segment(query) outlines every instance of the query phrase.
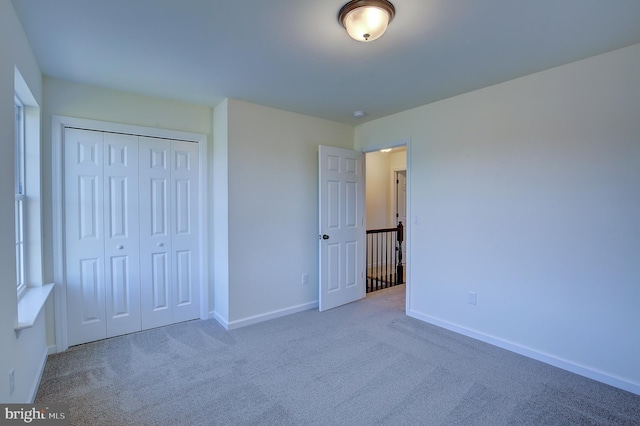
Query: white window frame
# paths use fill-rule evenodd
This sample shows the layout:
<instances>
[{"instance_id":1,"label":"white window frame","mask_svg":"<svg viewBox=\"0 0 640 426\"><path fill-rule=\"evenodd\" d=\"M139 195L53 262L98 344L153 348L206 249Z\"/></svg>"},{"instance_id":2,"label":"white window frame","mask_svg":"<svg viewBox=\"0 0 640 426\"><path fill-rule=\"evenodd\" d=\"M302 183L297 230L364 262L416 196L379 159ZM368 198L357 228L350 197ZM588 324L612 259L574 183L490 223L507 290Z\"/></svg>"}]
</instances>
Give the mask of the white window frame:
<instances>
[{"instance_id":1,"label":"white window frame","mask_svg":"<svg viewBox=\"0 0 640 426\"><path fill-rule=\"evenodd\" d=\"M17 336L23 330L34 326L46 302L54 287L53 283L45 284L43 280L43 231L41 172L41 123L40 107L33 94L16 66L14 76L14 97L22 105L20 119L16 121L16 137L20 136L24 144L15 146L21 151L15 158L23 158L14 165L16 182L22 180L22 185L16 185L16 206L21 206L16 212L16 217L21 221L18 225L22 228L23 233L22 258L16 257L16 268L23 268L23 282L22 288L18 288L16 297L17 305L17 313L14 326Z\"/></svg>"},{"instance_id":2,"label":"white window frame","mask_svg":"<svg viewBox=\"0 0 640 426\"><path fill-rule=\"evenodd\" d=\"M27 279L26 273L25 242L26 192L25 177L25 132L24 105L18 96L15 96L15 202L15 211L16 265L16 281L18 296L22 294L26 287Z\"/></svg>"}]
</instances>

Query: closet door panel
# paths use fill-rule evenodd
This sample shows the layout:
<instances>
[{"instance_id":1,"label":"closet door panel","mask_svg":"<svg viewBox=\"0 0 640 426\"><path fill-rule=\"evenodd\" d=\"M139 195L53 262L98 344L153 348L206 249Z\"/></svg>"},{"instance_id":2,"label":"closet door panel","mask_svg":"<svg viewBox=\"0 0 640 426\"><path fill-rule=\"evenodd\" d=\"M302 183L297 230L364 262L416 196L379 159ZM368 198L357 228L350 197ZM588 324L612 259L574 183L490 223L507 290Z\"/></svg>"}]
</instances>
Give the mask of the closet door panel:
<instances>
[{"instance_id":1,"label":"closet door panel","mask_svg":"<svg viewBox=\"0 0 640 426\"><path fill-rule=\"evenodd\" d=\"M200 306L199 281L199 233L198 214L199 204L198 195L199 175L198 144L184 141L171 141L171 148L171 186L173 203L171 203L172 259L174 267L172 273L173 321L178 322L198 318Z\"/></svg>"},{"instance_id":2,"label":"closet door panel","mask_svg":"<svg viewBox=\"0 0 640 426\"><path fill-rule=\"evenodd\" d=\"M171 202L170 178L171 174L171 144L169 140L155 138L139 137L140 163L139 169L140 187L140 247L142 310L142 329L148 329L173 323L172 310L171 276L172 272L171 251L172 247L170 226Z\"/></svg>"},{"instance_id":3,"label":"closet door panel","mask_svg":"<svg viewBox=\"0 0 640 426\"><path fill-rule=\"evenodd\" d=\"M106 324L104 272L103 197L103 134L99 132L66 128L64 134L64 219L66 254L65 259L67 298L68 341L70 346L106 337Z\"/></svg>"},{"instance_id":4,"label":"closet door panel","mask_svg":"<svg viewBox=\"0 0 640 426\"><path fill-rule=\"evenodd\" d=\"M140 311L140 281L138 185L138 137L131 135L104 133L104 140L104 203L105 265L107 332L107 338L141 330Z\"/></svg>"}]
</instances>

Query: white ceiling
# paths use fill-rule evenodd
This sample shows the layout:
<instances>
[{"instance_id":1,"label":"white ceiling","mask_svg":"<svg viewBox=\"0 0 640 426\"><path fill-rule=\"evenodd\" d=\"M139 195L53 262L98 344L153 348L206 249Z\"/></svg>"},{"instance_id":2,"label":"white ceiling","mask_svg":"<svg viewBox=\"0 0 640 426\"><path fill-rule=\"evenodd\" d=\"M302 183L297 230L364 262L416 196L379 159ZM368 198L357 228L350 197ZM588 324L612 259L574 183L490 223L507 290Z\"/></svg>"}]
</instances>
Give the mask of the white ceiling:
<instances>
[{"instance_id":1,"label":"white ceiling","mask_svg":"<svg viewBox=\"0 0 640 426\"><path fill-rule=\"evenodd\" d=\"M345 0L12 0L43 73L56 78L212 106L228 97L352 124L376 118L640 42L640 0L393 0L397 15L382 38L367 44L351 40L335 18ZM351 116L354 110L364 110L368 114L360 120Z\"/></svg>"}]
</instances>

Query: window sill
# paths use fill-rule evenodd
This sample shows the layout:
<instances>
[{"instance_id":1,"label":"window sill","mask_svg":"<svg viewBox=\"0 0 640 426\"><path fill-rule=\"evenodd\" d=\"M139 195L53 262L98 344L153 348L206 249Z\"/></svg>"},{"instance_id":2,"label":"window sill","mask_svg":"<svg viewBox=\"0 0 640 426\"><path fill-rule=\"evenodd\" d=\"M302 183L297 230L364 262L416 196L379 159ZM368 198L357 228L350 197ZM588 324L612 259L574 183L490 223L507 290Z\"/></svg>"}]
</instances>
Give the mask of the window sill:
<instances>
[{"instance_id":1,"label":"window sill","mask_svg":"<svg viewBox=\"0 0 640 426\"><path fill-rule=\"evenodd\" d=\"M25 289L18 303L18 320L14 331L19 331L27 328L31 328L35 324L36 320L53 289L54 285L53 283L49 284L46 284L40 287L30 287Z\"/></svg>"}]
</instances>

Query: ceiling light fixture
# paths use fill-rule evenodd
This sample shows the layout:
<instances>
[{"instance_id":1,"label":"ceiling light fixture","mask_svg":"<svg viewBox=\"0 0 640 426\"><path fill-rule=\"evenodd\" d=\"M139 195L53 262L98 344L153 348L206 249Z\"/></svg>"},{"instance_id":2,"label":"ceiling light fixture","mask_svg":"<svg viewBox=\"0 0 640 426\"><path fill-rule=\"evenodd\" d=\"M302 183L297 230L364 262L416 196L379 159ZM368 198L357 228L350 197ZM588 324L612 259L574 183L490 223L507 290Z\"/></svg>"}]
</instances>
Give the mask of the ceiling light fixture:
<instances>
[{"instance_id":1,"label":"ceiling light fixture","mask_svg":"<svg viewBox=\"0 0 640 426\"><path fill-rule=\"evenodd\" d=\"M388 24L395 17L395 8L392 3L386 0L353 0L344 5L340 10L338 14L338 20L352 38L358 41L366 42L375 40L384 34L387 28Z\"/></svg>"}]
</instances>

